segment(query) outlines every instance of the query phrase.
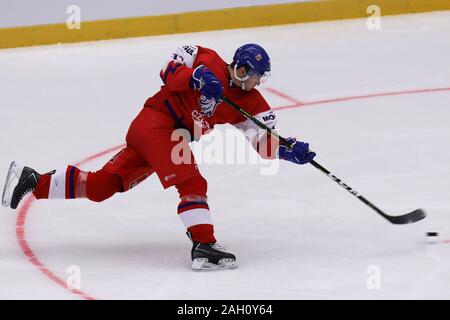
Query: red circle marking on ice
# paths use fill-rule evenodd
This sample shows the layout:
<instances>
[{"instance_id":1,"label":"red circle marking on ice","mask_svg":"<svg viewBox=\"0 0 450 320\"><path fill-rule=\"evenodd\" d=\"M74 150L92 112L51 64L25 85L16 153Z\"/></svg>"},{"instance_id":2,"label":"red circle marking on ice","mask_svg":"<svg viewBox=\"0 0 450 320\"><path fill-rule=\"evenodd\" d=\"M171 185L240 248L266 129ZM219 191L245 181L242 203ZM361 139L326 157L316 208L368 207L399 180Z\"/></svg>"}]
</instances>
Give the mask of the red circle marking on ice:
<instances>
[{"instance_id":1,"label":"red circle marking on ice","mask_svg":"<svg viewBox=\"0 0 450 320\"><path fill-rule=\"evenodd\" d=\"M34 196L30 195L19 209L16 225L16 236L21 248L28 260L50 279L71 292L87 300L95 300L94 297L86 293L76 289L70 288L64 280L53 273L38 259L27 242L25 235L25 222L28 211L35 200ZM306 102L301 102L273 88L266 88L266 90L287 100L294 103L293 105L274 107L273 110L283 110L306 106L361 99L400 95L423 93L445 91L450 91L450 88L440 88L390 92L339 98ZM75 164L75 166L78 166L124 147L124 145L120 145L103 151L87 158ZM450 240L445 240L440 243L450 243Z\"/></svg>"},{"instance_id":2,"label":"red circle marking on ice","mask_svg":"<svg viewBox=\"0 0 450 320\"><path fill-rule=\"evenodd\" d=\"M25 232L25 221L29 210L32 204L35 200L34 196L30 195L25 201L23 205L20 207L18 215L16 222L16 236L20 246L25 255L32 264L33 264L43 273L50 279L55 282L59 285L73 293L87 300L95 300L94 297L80 290L69 287L66 282L61 278L56 275L52 272L38 259L29 245L26 239ZM120 145L101 152L87 158L75 164L77 166L100 157L109 153L120 149L124 147L124 145Z\"/></svg>"}]
</instances>

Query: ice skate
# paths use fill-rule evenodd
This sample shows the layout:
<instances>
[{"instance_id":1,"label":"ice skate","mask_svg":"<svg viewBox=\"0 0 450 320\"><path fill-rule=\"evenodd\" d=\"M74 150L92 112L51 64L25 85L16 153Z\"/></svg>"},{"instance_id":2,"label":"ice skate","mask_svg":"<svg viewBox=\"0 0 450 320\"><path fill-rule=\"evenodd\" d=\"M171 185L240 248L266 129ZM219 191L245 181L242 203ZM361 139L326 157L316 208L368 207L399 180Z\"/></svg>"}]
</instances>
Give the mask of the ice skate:
<instances>
[{"instance_id":1,"label":"ice skate","mask_svg":"<svg viewBox=\"0 0 450 320\"><path fill-rule=\"evenodd\" d=\"M228 269L237 268L236 258L233 254L226 252L224 247L217 243L211 244L205 243L193 242L193 246L191 254L192 260L192 270L207 270Z\"/></svg>"},{"instance_id":2,"label":"ice skate","mask_svg":"<svg viewBox=\"0 0 450 320\"><path fill-rule=\"evenodd\" d=\"M10 165L8 172L2 195L2 205L6 207L11 207L12 209L16 209L20 201L28 194L33 191L41 175L31 168L27 167L23 167L19 165L14 161Z\"/></svg>"}]
</instances>

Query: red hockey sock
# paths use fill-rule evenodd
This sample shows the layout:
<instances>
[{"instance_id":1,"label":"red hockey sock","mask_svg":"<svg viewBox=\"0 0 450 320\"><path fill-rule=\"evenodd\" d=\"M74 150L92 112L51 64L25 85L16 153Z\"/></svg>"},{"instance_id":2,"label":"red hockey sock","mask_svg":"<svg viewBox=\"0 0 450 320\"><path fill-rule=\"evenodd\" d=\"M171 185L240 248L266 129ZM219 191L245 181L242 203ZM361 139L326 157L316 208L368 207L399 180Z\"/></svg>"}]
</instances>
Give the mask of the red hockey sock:
<instances>
[{"instance_id":1,"label":"red hockey sock","mask_svg":"<svg viewBox=\"0 0 450 320\"><path fill-rule=\"evenodd\" d=\"M33 193L37 199L64 199L87 198L93 201L98 202L104 201L117 192L122 191L122 182L119 176L101 170L96 172L86 172L70 165L66 169L57 170L52 174L45 174L41 176L37 184Z\"/></svg>"},{"instance_id":2,"label":"red hockey sock","mask_svg":"<svg viewBox=\"0 0 450 320\"><path fill-rule=\"evenodd\" d=\"M177 185L176 184L180 197L181 201L178 207L178 214L180 218L190 234L192 241L206 243L215 243L214 228L210 213L206 195L207 191L207 182L201 175L197 175Z\"/></svg>"},{"instance_id":3,"label":"red hockey sock","mask_svg":"<svg viewBox=\"0 0 450 320\"><path fill-rule=\"evenodd\" d=\"M214 229L213 225L207 224L198 224L200 225L196 225L192 226L187 229L190 233L192 241L204 243L214 243L217 241L214 236Z\"/></svg>"},{"instance_id":4,"label":"red hockey sock","mask_svg":"<svg viewBox=\"0 0 450 320\"><path fill-rule=\"evenodd\" d=\"M33 193L37 199L72 199L86 196L85 185L87 173L78 169L78 168L69 165L66 168L55 170L53 174L47 173L41 176L37 184Z\"/></svg>"},{"instance_id":5,"label":"red hockey sock","mask_svg":"<svg viewBox=\"0 0 450 320\"><path fill-rule=\"evenodd\" d=\"M33 192L34 196L38 199L48 199L49 195L49 191L50 185L51 175L47 173L40 177L38 182Z\"/></svg>"},{"instance_id":6,"label":"red hockey sock","mask_svg":"<svg viewBox=\"0 0 450 320\"><path fill-rule=\"evenodd\" d=\"M178 207L178 213L180 218L190 233L192 241L207 243L215 243L214 230L213 222L211 216L208 205L206 201L206 197L194 196L184 196Z\"/></svg>"}]
</instances>

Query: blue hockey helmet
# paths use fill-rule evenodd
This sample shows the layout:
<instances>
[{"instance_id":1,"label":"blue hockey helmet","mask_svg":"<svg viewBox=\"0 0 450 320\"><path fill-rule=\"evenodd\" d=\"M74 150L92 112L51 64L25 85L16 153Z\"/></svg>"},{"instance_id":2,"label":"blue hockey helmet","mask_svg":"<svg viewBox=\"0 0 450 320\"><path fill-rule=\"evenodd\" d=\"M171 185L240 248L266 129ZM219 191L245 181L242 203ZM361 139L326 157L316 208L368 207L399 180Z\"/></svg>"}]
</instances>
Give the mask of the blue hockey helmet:
<instances>
[{"instance_id":1,"label":"blue hockey helmet","mask_svg":"<svg viewBox=\"0 0 450 320\"><path fill-rule=\"evenodd\" d=\"M247 69L247 73L246 77L242 79L237 77L239 80L244 81L252 76L269 77L271 69L271 64L270 59L266 51L260 45L249 43L251 44L246 44L238 48L235 53L233 59L234 68L236 77L236 70L243 66Z\"/></svg>"}]
</instances>

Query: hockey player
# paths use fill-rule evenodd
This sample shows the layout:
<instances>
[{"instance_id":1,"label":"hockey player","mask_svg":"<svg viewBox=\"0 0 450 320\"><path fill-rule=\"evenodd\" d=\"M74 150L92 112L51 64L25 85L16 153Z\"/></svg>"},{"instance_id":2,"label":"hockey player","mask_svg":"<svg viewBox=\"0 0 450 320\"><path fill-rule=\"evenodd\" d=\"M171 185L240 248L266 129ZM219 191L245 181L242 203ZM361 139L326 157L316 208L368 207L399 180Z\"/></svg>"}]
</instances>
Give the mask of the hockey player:
<instances>
[{"instance_id":1,"label":"hockey player","mask_svg":"<svg viewBox=\"0 0 450 320\"><path fill-rule=\"evenodd\" d=\"M250 143L263 158L272 159L276 157L299 164L306 164L314 158L315 153L309 150L309 144L288 137L292 149L277 144L252 122L231 108L221 104L224 95L271 128L275 128L275 115L263 97L255 88L263 78L269 76L271 69L270 58L264 49L256 44L245 44L237 49L231 64L226 64L215 51L204 47L187 45L177 49L160 72L160 76L164 84L158 92L147 100L140 112L130 125L126 138L126 147L119 152L97 172L86 172L72 165L43 174L38 173L30 167L23 167L14 162L10 166L2 197L2 204L15 209L24 196L32 192L37 199L64 199L85 198L98 202L104 201L118 192L126 192L155 172L165 189L175 185L179 194L178 214L193 244L191 252L192 268L197 270L206 269L233 268L237 266L236 257L217 243L207 199L207 183L198 170L195 160L187 141L174 141L170 138L174 130L184 128L194 140L213 129L214 125L228 123L243 131ZM190 161L174 162L172 150L181 143Z\"/></svg>"}]
</instances>

